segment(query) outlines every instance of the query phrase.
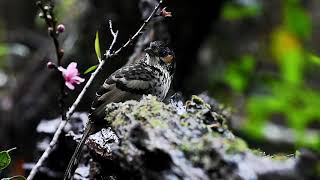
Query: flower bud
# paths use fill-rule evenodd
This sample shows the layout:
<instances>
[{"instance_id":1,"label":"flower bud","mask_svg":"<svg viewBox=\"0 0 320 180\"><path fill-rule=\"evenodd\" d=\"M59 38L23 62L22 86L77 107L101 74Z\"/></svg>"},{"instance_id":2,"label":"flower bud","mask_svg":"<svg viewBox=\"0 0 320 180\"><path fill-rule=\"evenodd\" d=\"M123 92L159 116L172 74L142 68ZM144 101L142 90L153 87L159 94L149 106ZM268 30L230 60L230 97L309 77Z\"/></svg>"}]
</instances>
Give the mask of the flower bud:
<instances>
[{"instance_id":1,"label":"flower bud","mask_svg":"<svg viewBox=\"0 0 320 180\"><path fill-rule=\"evenodd\" d=\"M166 8L168 7L164 7L161 11L160 14L161 16L166 17L172 17L172 12L166 11Z\"/></svg>"},{"instance_id":2,"label":"flower bud","mask_svg":"<svg viewBox=\"0 0 320 180\"><path fill-rule=\"evenodd\" d=\"M50 61L47 63L47 68L50 69L56 69L57 67L58 66L54 63Z\"/></svg>"},{"instance_id":3,"label":"flower bud","mask_svg":"<svg viewBox=\"0 0 320 180\"><path fill-rule=\"evenodd\" d=\"M63 24L59 24L57 27L57 32L59 33L63 33L65 30L65 26Z\"/></svg>"},{"instance_id":4,"label":"flower bud","mask_svg":"<svg viewBox=\"0 0 320 180\"><path fill-rule=\"evenodd\" d=\"M44 16L44 15L41 11L38 16L41 18L45 17Z\"/></svg>"},{"instance_id":5,"label":"flower bud","mask_svg":"<svg viewBox=\"0 0 320 180\"><path fill-rule=\"evenodd\" d=\"M52 20L52 16L48 14L47 16L46 16L48 20Z\"/></svg>"},{"instance_id":6,"label":"flower bud","mask_svg":"<svg viewBox=\"0 0 320 180\"><path fill-rule=\"evenodd\" d=\"M44 5L44 10L49 10L50 8L47 4L45 7Z\"/></svg>"},{"instance_id":7,"label":"flower bud","mask_svg":"<svg viewBox=\"0 0 320 180\"><path fill-rule=\"evenodd\" d=\"M42 2L41 1L37 1L36 4L37 6L41 6L42 4Z\"/></svg>"}]
</instances>

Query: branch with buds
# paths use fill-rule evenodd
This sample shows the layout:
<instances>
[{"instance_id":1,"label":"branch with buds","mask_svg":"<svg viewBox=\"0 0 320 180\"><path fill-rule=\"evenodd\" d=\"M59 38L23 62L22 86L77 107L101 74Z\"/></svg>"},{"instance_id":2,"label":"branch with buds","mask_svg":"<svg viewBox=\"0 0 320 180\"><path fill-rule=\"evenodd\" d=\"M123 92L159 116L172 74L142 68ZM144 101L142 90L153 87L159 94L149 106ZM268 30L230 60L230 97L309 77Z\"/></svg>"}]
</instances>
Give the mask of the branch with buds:
<instances>
[{"instance_id":1,"label":"branch with buds","mask_svg":"<svg viewBox=\"0 0 320 180\"><path fill-rule=\"evenodd\" d=\"M59 34L63 33L65 30L65 26L62 24L57 25L57 21L53 12L53 5L49 4L48 5L44 5L41 1L37 1L36 4L39 8L41 11L39 15L39 17L44 19L46 23L48 29L48 33L51 38L53 42L55 47L55 51L57 59L57 66L61 66L62 60L64 53L64 49L61 48L58 39ZM65 108L65 104L64 99L66 95L65 91L65 87L64 84L65 84L63 75L62 77L61 75L60 82L60 92L59 103L62 119L66 120Z\"/></svg>"},{"instance_id":2,"label":"branch with buds","mask_svg":"<svg viewBox=\"0 0 320 180\"><path fill-rule=\"evenodd\" d=\"M99 64L92 74L82 90L72 105L67 112L62 114L62 120L59 125L49 145L44 152L36 164L32 169L27 179L32 180L35 176L39 169L41 167L52 151L65 127L76 108L82 99L88 88L89 88L96 76L101 70L106 61L113 57L117 55L125 48L131 44L142 32L144 28L148 25L152 18L156 16L159 9L163 2L163 0L160 0L158 4L154 8L149 16L144 22L133 36L129 38L127 42L117 50L113 50L114 44L116 43L118 35L118 31L115 31L114 32L111 19L109 22L109 29L113 37L113 39L109 47L104 54L103 58L99 59ZM63 56L63 49L60 49L59 42L57 38L59 34L65 31L65 28L62 24L57 26L57 22L54 17L52 6L43 6L41 2L36 2L42 12L39 16L43 18L46 22L48 27L49 34L54 42L58 61L57 65L51 62L47 64L48 68L59 70L62 76L62 86L66 85L69 89L74 89L74 84L79 84L85 80L79 77L79 73L76 67L78 65L73 62L65 69L61 67L61 60ZM159 14L164 17L171 17L171 12L167 12L165 7ZM64 93L64 89L60 90L65 94Z\"/></svg>"}]
</instances>

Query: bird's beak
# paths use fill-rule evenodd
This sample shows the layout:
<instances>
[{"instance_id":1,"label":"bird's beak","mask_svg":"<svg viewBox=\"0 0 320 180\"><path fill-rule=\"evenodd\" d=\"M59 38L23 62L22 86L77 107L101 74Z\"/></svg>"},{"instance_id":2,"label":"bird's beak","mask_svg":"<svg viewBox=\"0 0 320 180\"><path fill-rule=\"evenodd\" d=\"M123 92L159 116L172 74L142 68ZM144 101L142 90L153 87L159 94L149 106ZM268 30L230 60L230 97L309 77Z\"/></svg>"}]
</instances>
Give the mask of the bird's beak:
<instances>
[{"instance_id":1,"label":"bird's beak","mask_svg":"<svg viewBox=\"0 0 320 180\"><path fill-rule=\"evenodd\" d=\"M174 58L174 56L172 55L168 55L164 57L161 57L162 61L166 63L167 64L169 64L173 62Z\"/></svg>"}]
</instances>

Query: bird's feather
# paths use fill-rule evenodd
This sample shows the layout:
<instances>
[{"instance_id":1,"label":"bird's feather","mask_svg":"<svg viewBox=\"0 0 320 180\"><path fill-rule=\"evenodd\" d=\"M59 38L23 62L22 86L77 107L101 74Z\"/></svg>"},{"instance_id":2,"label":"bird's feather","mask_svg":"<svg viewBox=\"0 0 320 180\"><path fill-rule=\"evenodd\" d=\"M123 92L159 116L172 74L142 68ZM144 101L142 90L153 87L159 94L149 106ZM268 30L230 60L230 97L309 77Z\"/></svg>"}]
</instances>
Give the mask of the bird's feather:
<instances>
[{"instance_id":1,"label":"bird's feather","mask_svg":"<svg viewBox=\"0 0 320 180\"><path fill-rule=\"evenodd\" d=\"M90 134L92 129L92 122L91 124L90 120L86 126L85 130L79 143L78 144L68 165L66 171L64 175L64 180L68 180L72 179L72 177L79 163L80 157L82 150L84 144L86 139Z\"/></svg>"},{"instance_id":2,"label":"bird's feather","mask_svg":"<svg viewBox=\"0 0 320 180\"><path fill-rule=\"evenodd\" d=\"M131 65L127 66L120 69L115 72L106 79L104 83L96 93L96 97L92 105L92 109L91 116L95 119L102 119L105 115L104 110L106 105L112 102L116 103L121 102L128 100L139 100L143 94L152 94L152 87L154 84L155 75L156 75L162 72L156 70L151 66L144 63L137 63L139 64Z\"/></svg>"},{"instance_id":3,"label":"bird's feather","mask_svg":"<svg viewBox=\"0 0 320 180\"><path fill-rule=\"evenodd\" d=\"M139 94L135 94L125 91L121 90L118 88L117 88L116 84L112 84L107 86L107 87L108 88L103 90L104 93L100 95L97 95L92 105L92 111L90 115L90 119L100 119L104 118L105 114L105 106L110 103L112 102L116 103L119 102L123 102L129 100L138 100L143 96Z\"/></svg>"}]
</instances>

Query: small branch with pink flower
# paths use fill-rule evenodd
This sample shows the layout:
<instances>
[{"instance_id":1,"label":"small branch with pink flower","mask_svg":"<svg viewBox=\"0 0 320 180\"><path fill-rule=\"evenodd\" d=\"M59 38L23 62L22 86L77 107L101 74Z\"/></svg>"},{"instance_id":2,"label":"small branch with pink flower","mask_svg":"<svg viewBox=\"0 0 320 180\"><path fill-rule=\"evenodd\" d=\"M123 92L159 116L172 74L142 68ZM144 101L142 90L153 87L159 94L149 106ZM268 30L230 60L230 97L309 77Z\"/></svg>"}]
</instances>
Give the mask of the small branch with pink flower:
<instances>
[{"instance_id":1,"label":"small branch with pink flower","mask_svg":"<svg viewBox=\"0 0 320 180\"><path fill-rule=\"evenodd\" d=\"M47 24L49 34L53 40L55 45L56 54L58 59L56 64L50 61L47 64L48 69L54 69L60 73L61 73L61 98L60 105L62 109L62 120L59 125L49 145L44 152L38 161L32 169L27 179L32 180L35 176L42 165L48 157L57 143L58 139L63 131L64 128L88 89L94 80L96 76L101 70L106 61L115 56L119 54L122 50L128 46L141 34L145 27L149 24L153 17L157 16L170 17L172 16L172 13L167 11L165 7L159 10L162 4L163 4L163 0L160 0L153 10L149 16L143 23L137 31L133 36L129 38L127 42L117 50L113 50L114 44L116 43L118 35L118 31L114 31L112 25L112 20L109 21L109 29L113 37L113 39L109 47L103 55L103 57L101 57L98 33L97 32L95 44L96 52L99 62L99 64L88 69L87 72L93 71L90 77L74 102L67 112L64 112L64 103L63 99L65 96L64 88L65 86L71 90L75 90L76 86L86 81L85 79L80 77L80 74L76 62L72 62L65 68L61 66L61 62L64 52L64 50L60 48L59 42L57 38L59 34L64 32L66 30L63 24L58 25L53 13L53 5L43 5L41 1L38 1L37 4L41 11L42 12L38 15L45 20Z\"/></svg>"}]
</instances>

